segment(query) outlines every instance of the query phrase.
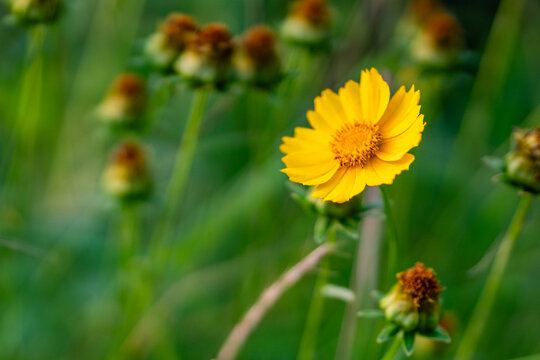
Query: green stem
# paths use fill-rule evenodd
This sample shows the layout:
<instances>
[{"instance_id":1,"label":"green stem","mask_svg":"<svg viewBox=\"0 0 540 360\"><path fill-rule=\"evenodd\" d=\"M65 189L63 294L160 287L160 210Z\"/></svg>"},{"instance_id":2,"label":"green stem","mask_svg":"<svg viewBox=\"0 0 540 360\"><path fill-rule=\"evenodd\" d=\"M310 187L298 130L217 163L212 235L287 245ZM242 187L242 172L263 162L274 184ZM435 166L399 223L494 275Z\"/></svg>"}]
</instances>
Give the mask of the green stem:
<instances>
[{"instance_id":1,"label":"green stem","mask_svg":"<svg viewBox=\"0 0 540 360\"><path fill-rule=\"evenodd\" d=\"M155 247L162 239L166 237L178 206L181 202L192 166L197 144L208 92L205 88L199 88L195 92L190 112L179 148L172 176L168 188L165 206L152 241L151 245Z\"/></svg>"},{"instance_id":2,"label":"green stem","mask_svg":"<svg viewBox=\"0 0 540 360\"><path fill-rule=\"evenodd\" d=\"M387 190L384 186L379 186L384 204L384 209L386 220L388 227L388 257L387 261L388 275L389 282L391 283L394 279L395 270L397 258L398 244L397 227L396 229L395 221L391 207L391 204Z\"/></svg>"},{"instance_id":3,"label":"green stem","mask_svg":"<svg viewBox=\"0 0 540 360\"><path fill-rule=\"evenodd\" d=\"M504 273L511 253L516 240L519 235L531 206L534 195L528 193L524 194L507 231L502 240L499 248L496 254L492 267L468 325L464 333L463 338L456 354L456 359L463 360L472 359L492 308Z\"/></svg>"},{"instance_id":4,"label":"green stem","mask_svg":"<svg viewBox=\"0 0 540 360\"><path fill-rule=\"evenodd\" d=\"M320 272L318 274L315 285L305 327L301 341L297 360L310 360L314 358L317 337L322 317L324 302L324 297L322 293L322 289L328 282L330 270L330 260L327 256L321 264ZM333 223L328 230L327 237L327 242L330 246L336 241L336 231L335 226Z\"/></svg>"},{"instance_id":5,"label":"green stem","mask_svg":"<svg viewBox=\"0 0 540 360\"><path fill-rule=\"evenodd\" d=\"M399 350L401 342L401 338L400 334L399 334L395 336L393 341L391 345L388 349L384 356L380 359L383 360L393 360L397 354Z\"/></svg>"},{"instance_id":6,"label":"green stem","mask_svg":"<svg viewBox=\"0 0 540 360\"><path fill-rule=\"evenodd\" d=\"M130 260L137 251L140 241L140 234L137 204L131 203L122 204L121 211L121 260L122 264L127 265Z\"/></svg>"}]
</instances>

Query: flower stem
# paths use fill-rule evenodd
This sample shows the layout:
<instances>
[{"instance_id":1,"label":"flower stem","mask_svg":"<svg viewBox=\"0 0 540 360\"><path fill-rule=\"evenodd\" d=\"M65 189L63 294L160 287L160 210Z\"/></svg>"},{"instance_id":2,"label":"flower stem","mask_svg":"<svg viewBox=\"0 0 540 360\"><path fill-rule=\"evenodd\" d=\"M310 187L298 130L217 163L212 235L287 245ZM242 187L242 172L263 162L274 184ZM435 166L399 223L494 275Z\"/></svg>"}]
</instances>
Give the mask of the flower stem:
<instances>
[{"instance_id":1,"label":"flower stem","mask_svg":"<svg viewBox=\"0 0 540 360\"><path fill-rule=\"evenodd\" d=\"M293 267L285 273L274 283L263 292L257 301L245 314L240 322L236 325L219 351L217 358L219 360L230 360L235 359L242 346L263 317L282 295L288 289L298 282L306 273L314 268L333 248L331 244L327 242L321 245L304 258Z\"/></svg>"},{"instance_id":2,"label":"flower stem","mask_svg":"<svg viewBox=\"0 0 540 360\"><path fill-rule=\"evenodd\" d=\"M388 257L387 261L388 277L388 281L391 283L394 279L395 270L397 257L398 245L397 229L396 228L395 221L391 207L391 204L387 190L384 186L379 186L384 204L384 209L386 220L388 227Z\"/></svg>"},{"instance_id":3,"label":"flower stem","mask_svg":"<svg viewBox=\"0 0 540 360\"><path fill-rule=\"evenodd\" d=\"M324 304L324 297L321 291L324 286L328 283L330 268L330 262L328 258L325 258L321 264L321 268L318 274L315 285L304 331L302 336L297 360L310 360L314 358L317 337L322 317L322 313ZM336 239L336 231L335 226L333 223L328 230L327 235L327 244L332 245Z\"/></svg>"},{"instance_id":4,"label":"flower stem","mask_svg":"<svg viewBox=\"0 0 540 360\"><path fill-rule=\"evenodd\" d=\"M127 203L121 205L121 264L127 265L129 261L138 249L140 238L138 212L137 204L131 203Z\"/></svg>"},{"instance_id":5,"label":"flower stem","mask_svg":"<svg viewBox=\"0 0 540 360\"><path fill-rule=\"evenodd\" d=\"M519 235L532 203L534 195L528 193L524 194L507 231L502 240L499 248L497 252L490 272L486 281L486 283L474 310L469 323L464 333L463 338L456 354L456 359L463 360L467 360L472 358L475 352L478 342L483 331L488 317L492 308L504 273L511 253L516 240Z\"/></svg>"},{"instance_id":6,"label":"flower stem","mask_svg":"<svg viewBox=\"0 0 540 360\"><path fill-rule=\"evenodd\" d=\"M393 360L397 354L399 350L401 342L401 338L400 334L399 334L395 336L393 341L391 345L388 349L385 354L381 359L382 360Z\"/></svg>"},{"instance_id":7,"label":"flower stem","mask_svg":"<svg viewBox=\"0 0 540 360\"><path fill-rule=\"evenodd\" d=\"M197 144L208 92L205 88L199 88L195 92L190 112L179 148L173 172L168 188L165 206L152 241L151 245L155 247L164 237L166 237L178 206L181 202L192 166Z\"/></svg>"}]
</instances>

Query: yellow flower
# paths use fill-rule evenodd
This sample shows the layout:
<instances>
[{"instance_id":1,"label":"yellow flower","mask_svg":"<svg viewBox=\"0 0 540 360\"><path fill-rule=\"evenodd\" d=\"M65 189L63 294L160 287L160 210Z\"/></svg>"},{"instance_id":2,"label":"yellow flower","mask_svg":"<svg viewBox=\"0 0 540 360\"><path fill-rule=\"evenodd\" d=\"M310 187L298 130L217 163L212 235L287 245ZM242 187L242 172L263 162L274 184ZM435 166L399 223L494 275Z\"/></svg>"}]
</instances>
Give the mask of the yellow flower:
<instances>
[{"instance_id":1,"label":"yellow flower","mask_svg":"<svg viewBox=\"0 0 540 360\"><path fill-rule=\"evenodd\" d=\"M309 111L306 116L313 129L300 127L295 129L295 137L284 137L280 150L287 155L282 159L286 166L282 171L288 175L291 181L307 185L316 185L311 197L339 203L347 201L364 190L365 186L374 186L392 183L396 175L408 169L415 157L407 152L419 144L424 126L423 117L420 113L419 91L415 91L414 86L408 91L402 86L391 99L388 85L382 78L376 69L362 71L360 83L349 81L337 94L330 90L323 91L321 96L315 98L315 111Z\"/></svg>"}]
</instances>

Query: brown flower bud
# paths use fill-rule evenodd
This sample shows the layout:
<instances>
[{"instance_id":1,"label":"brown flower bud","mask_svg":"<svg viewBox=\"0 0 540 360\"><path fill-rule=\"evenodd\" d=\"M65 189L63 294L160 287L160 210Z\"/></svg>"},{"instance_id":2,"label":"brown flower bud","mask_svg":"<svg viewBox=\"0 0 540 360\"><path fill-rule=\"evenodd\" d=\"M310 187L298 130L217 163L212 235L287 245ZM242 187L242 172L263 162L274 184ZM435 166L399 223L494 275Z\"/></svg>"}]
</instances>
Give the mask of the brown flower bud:
<instances>
[{"instance_id":1,"label":"brown flower bud","mask_svg":"<svg viewBox=\"0 0 540 360\"><path fill-rule=\"evenodd\" d=\"M200 30L200 31L189 43L186 50L180 56L174 66L176 71L185 78L192 81L196 84L215 84L222 85L231 80L231 60L234 50L234 45L231 34L225 25L218 23L214 23L208 25Z\"/></svg>"},{"instance_id":2,"label":"brown flower bud","mask_svg":"<svg viewBox=\"0 0 540 360\"><path fill-rule=\"evenodd\" d=\"M513 134L513 150L508 153L505 158L504 171L504 178L511 184L525 191L536 194L540 193L540 127L532 130L516 129Z\"/></svg>"},{"instance_id":3,"label":"brown flower bud","mask_svg":"<svg viewBox=\"0 0 540 360\"><path fill-rule=\"evenodd\" d=\"M289 41L300 45L311 46L317 46L322 44L328 40L330 27L331 17L330 10L326 0L298 0L293 5L291 12L283 24L281 31L284 38Z\"/></svg>"},{"instance_id":4,"label":"brown flower bud","mask_svg":"<svg viewBox=\"0 0 540 360\"><path fill-rule=\"evenodd\" d=\"M106 96L99 106L97 110L98 117L103 121L112 125L133 125L136 121L143 113L146 101L146 89L144 80L136 74L129 73L125 73L116 78L110 88Z\"/></svg>"},{"instance_id":5,"label":"brown flower bud","mask_svg":"<svg viewBox=\"0 0 540 360\"><path fill-rule=\"evenodd\" d=\"M234 62L237 72L240 78L245 81L256 86L265 87L270 87L278 82L281 77L281 66L277 51L276 37L273 31L269 28L265 26L255 26L247 31L242 37L239 51L235 55Z\"/></svg>"},{"instance_id":6,"label":"brown flower bud","mask_svg":"<svg viewBox=\"0 0 540 360\"><path fill-rule=\"evenodd\" d=\"M122 200L127 200L140 199L148 194L150 187L150 181L147 168L146 156L142 147L138 144L134 142L125 142L114 149L109 163L103 175L103 184L106 191L110 194Z\"/></svg>"}]
</instances>

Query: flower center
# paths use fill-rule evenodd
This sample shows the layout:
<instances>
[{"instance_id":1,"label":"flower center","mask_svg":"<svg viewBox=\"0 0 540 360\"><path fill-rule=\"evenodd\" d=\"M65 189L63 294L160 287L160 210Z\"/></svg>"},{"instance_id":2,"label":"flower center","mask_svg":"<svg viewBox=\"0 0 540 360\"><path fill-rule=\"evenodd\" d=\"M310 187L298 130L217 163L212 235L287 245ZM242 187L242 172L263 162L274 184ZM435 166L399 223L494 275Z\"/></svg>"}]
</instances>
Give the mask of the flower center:
<instances>
[{"instance_id":1,"label":"flower center","mask_svg":"<svg viewBox=\"0 0 540 360\"><path fill-rule=\"evenodd\" d=\"M378 130L378 126L357 122L353 124L348 124L344 126L334 134L331 144L331 149L335 155L335 159L339 161L341 166L350 167L360 166L364 167L367 163L375 154L379 147L382 137Z\"/></svg>"}]
</instances>

